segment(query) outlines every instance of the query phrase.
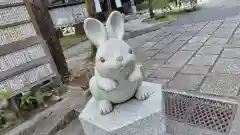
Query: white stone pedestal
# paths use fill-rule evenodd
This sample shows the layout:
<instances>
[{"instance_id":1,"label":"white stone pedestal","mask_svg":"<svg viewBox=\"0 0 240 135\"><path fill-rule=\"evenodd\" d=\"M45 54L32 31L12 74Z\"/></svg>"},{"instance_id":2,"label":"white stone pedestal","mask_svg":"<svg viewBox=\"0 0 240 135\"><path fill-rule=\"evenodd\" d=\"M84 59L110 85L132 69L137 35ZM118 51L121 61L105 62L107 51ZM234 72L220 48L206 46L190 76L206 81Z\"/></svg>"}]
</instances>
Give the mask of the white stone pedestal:
<instances>
[{"instance_id":1,"label":"white stone pedestal","mask_svg":"<svg viewBox=\"0 0 240 135\"><path fill-rule=\"evenodd\" d=\"M79 116L82 126L86 135L162 135L166 132L165 124L164 101L161 84L147 83L149 82L143 82L143 87L147 90L151 92L150 98L144 101L140 101L133 99L125 103L114 106L114 111L109 114L105 115L100 115L96 102L93 98L89 101Z\"/></svg>"}]
</instances>

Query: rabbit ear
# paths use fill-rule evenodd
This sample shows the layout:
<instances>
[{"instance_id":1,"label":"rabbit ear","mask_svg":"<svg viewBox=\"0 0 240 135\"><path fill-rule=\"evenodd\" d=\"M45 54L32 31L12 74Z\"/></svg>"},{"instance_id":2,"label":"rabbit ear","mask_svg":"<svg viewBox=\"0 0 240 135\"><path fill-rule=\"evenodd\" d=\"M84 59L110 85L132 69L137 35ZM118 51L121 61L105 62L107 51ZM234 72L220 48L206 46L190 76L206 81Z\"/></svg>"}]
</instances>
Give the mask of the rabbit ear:
<instances>
[{"instance_id":1,"label":"rabbit ear","mask_svg":"<svg viewBox=\"0 0 240 135\"><path fill-rule=\"evenodd\" d=\"M107 20L106 25L108 36L109 37L113 37L119 39L123 39L124 33L124 20L123 16L120 12L116 11L115 11L113 12L109 15L109 16Z\"/></svg>"},{"instance_id":2,"label":"rabbit ear","mask_svg":"<svg viewBox=\"0 0 240 135\"><path fill-rule=\"evenodd\" d=\"M87 36L92 43L93 41L93 44L97 47L99 47L103 42L107 40L107 34L106 30L104 26L100 21L93 18L87 18L86 20L85 18L84 25L84 29Z\"/></svg>"}]
</instances>

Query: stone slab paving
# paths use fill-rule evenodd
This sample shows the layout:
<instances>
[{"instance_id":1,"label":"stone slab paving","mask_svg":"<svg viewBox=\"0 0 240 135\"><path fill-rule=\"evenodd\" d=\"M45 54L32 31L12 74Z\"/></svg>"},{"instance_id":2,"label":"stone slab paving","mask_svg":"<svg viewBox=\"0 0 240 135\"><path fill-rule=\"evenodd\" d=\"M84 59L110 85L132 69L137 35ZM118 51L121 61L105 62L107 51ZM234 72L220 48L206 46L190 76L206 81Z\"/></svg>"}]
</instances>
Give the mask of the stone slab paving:
<instances>
[{"instance_id":1,"label":"stone slab paving","mask_svg":"<svg viewBox=\"0 0 240 135\"><path fill-rule=\"evenodd\" d=\"M215 73L224 74L236 75L234 74L238 75L240 72L240 60L238 59L226 59L220 58L217 62L213 69L214 74Z\"/></svg>"},{"instance_id":2,"label":"stone slab paving","mask_svg":"<svg viewBox=\"0 0 240 135\"><path fill-rule=\"evenodd\" d=\"M180 72L180 73L187 74L192 74L195 75L193 74L199 75L203 75L207 74L210 67L211 66L205 66L199 65L201 66L197 65L188 65L184 66L184 67Z\"/></svg>"},{"instance_id":3,"label":"stone slab paving","mask_svg":"<svg viewBox=\"0 0 240 135\"><path fill-rule=\"evenodd\" d=\"M240 36L239 21L217 20L216 21L200 22L192 24L175 26L173 27L166 27L148 34L147 36L143 35L140 37L135 37L134 40L140 40L144 42L136 45L132 40L128 43L136 48L137 58L138 62L144 62L148 71L148 80L155 82L162 82L166 89L174 89L192 91L199 93L214 95L237 97L240 86L238 84L238 75L240 72L240 49L238 43L240 40ZM143 38L148 40L143 41ZM142 50L139 53L138 49ZM148 65L152 63L152 66Z\"/></svg>"},{"instance_id":4,"label":"stone slab paving","mask_svg":"<svg viewBox=\"0 0 240 135\"><path fill-rule=\"evenodd\" d=\"M147 70L147 81L157 83L161 83L165 89L191 93L200 94L207 96L220 97L226 99L226 101L233 99L240 101L239 91L240 87L240 34L239 21L227 20L218 20L214 21L202 22L185 25L180 25L172 27L165 27L152 33L149 33L145 38L144 35L133 39L137 41L141 39L142 43L136 41L134 45L134 41L127 42L136 49L137 55L137 59L139 62L143 62ZM213 134L204 129L197 127L192 127L184 123L178 123L182 125L182 129L186 128L184 135L191 134L195 131L198 130L207 134ZM239 120L240 116L240 111L238 110L233 124L229 134L234 135L240 135L240 131L236 127ZM173 131L176 126L170 125L168 128L169 133L175 133L178 131ZM138 49L142 50L140 55ZM175 120L170 123L177 123ZM200 129L193 129L198 128Z\"/></svg>"},{"instance_id":5,"label":"stone slab paving","mask_svg":"<svg viewBox=\"0 0 240 135\"><path fill-rule=\"evenodd\" d=\"M188 74L177 74L176 77L174 77L172 81L168 84L168 88L176 89L181 90L193 90L193 91L197 90L197 89L200 85L202 80L203 80L204 75L200 75Z\"/></svg>"},{"instance_id":6,"label":"stone slab paving","mask_svg":"<svg viewBox=\"0 0 240 135\"><path fill-rule=\"evenodd\" d=\"M206 93L218 95L231 96L236 96L238 94L240 85L240 77L239 75L223 74L211 74L207 76L205 81L200 89L201 92Z\"/></svg>"}]
</instances>

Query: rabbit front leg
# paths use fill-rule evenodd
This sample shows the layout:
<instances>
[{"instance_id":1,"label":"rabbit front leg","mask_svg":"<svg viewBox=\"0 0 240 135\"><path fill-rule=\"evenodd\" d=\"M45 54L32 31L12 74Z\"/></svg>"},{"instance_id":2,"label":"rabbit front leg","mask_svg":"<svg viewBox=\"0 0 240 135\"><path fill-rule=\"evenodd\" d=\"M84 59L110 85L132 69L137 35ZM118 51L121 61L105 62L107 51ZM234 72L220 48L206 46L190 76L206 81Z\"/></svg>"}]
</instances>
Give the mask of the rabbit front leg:
<instances>
[{"instance_id":1,"label":"rabbit front leg","mask_svg":"<svg viewBox=\"0 0 240 135\"><path fill-rule=\"evenodd\" d=\"M103 115L107 114L113 111L113 107L111 102L105 99L104 95L102 95L101 91L101 87L100 89L97 83L96 76L93 76L90 80L89 84L89 88L94 98L96 99L100 113Z\"/></svg>"},{"instance_id":2,"label":"rabbit front leg","mask_svg":"<svg viewBox=\"0 0 240 135\"><path fill-rule=\"evenodd\" d=\"M138 81L139 82L139 86L135 95L136 99L141 100L139 101L145 100L150 96L149 92L144 89L143 88L141 85L142 84L141 81L142 83L144 72L143 74L143 69L140 69L143 67L136 65L134 71L133 71L131 75L130 73L129 80L130 82L134 82Z\"/></svg>"}]
</instances>

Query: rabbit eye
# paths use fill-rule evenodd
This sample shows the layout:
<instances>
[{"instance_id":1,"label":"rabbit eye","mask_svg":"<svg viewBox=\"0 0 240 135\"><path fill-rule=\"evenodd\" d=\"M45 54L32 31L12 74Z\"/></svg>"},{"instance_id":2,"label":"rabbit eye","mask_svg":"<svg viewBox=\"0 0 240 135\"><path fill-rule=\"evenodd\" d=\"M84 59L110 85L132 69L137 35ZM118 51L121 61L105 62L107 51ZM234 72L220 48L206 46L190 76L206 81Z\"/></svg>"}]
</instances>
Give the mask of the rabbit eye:
<instances>
[{"instance_id":1,"label":"rabbit eye","mask_svg":"<svg viewBox=\"0 0 240 135\"><path fill-rule=\"evenodd\" d=\"M129 49L128 53L129 51L129 54L132 54L133 53L131 49Z\"/></svg>"},{"instance_id":2,"label":"rabbit eye","mask_svg":"<svg viewBox=\"0 0 240 135\"><path fill-rule=\"evenodd\" d=\"M105 61L106 60L102 57L100 57L100 60L103 64Z\"/></svg>"}]
</instances>

